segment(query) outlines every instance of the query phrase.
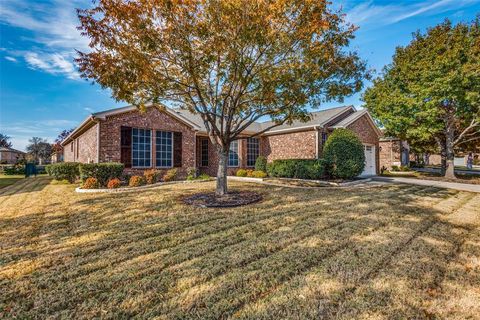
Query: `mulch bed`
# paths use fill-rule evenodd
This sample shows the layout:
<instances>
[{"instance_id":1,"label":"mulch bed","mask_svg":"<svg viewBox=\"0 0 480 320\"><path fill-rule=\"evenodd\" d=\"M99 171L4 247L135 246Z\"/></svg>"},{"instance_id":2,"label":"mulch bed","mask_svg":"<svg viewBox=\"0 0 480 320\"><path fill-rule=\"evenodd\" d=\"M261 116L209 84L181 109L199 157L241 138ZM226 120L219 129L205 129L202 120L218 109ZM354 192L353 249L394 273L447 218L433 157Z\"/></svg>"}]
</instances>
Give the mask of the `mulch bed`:
<instances>
[{"instance_id":1,"label":"mulch bed","mask_svg":"<svg viewBox=\"0 0 480 320\"><path fill-rule=\"evenodd\" d=\"M217 196L214 192L208 193L200 193L185 197L181 200L186 204L200 207L234 207L246 205L258 202L262 200L262 196L256 192L242 191L230 191L227 195L221 196Z\"/></svg>"}]
</instances>

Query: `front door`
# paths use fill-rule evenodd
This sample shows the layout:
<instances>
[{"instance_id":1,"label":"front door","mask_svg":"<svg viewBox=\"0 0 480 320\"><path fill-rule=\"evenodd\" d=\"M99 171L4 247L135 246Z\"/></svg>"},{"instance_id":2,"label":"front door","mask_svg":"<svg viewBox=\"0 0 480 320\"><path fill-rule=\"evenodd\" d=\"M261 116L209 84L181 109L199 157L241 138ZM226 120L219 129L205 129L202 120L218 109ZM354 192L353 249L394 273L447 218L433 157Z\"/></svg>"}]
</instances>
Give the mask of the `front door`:
<instances>
[{"instance_id":1,"label":"front door","mask_svg":"<svg viewBox=\"0 0 480 320\"><path fill-rule=\"evenodd\" d=\"M376 165L375 150L375 146L369 145L364 145L365 161L365 166L361 176L367 176L376 175Z\"/></svg>"}]
</instances>

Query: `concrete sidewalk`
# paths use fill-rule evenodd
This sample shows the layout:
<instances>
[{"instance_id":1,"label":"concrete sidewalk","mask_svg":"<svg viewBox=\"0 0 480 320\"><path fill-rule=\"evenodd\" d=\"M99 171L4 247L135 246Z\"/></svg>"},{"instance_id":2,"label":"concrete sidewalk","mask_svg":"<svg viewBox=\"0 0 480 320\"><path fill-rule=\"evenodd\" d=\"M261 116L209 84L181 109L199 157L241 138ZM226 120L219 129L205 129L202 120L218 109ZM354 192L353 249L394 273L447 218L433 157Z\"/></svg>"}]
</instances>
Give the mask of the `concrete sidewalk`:
<instances>
[{"instance_id":1,"label":"concrete sidewalk","mask_svg":"<svg viewBox=\"0 0 480 320\"><path fill-rule=\"evenodd\" d=\"M431 173L440 173L440 168L411 168L415 171ZM465 174L476 175L480 175L480 170L467 170L455 169L455 173L458 174Z\"/></svg>"},{"instance_id":2,"label":"concrete sidewalk","mask_svg":"<svg viewBox=\"0 0 480 320\"><path fill-rule=\"evenodd\" d=\"M463 191L473 192L480 193L480 185L461 183L445 182L441 181L418 179L414 178L394 177L384 177L379 176L372 178L372 180L386 182L399 183L412 184L414 185L429 186L441 188L445 188Z\"/></svg>"}]
</instances>

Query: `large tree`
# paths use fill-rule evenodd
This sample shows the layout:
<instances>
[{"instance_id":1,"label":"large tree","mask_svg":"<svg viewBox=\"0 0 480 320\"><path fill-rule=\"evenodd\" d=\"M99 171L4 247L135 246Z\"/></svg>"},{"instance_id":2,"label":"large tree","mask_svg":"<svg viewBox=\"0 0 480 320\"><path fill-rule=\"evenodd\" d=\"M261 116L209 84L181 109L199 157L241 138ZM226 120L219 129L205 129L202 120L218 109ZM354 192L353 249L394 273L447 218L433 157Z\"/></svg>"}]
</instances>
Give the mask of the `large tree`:
<instances>
[{"instance_id":1,"label":"large tree","mask_svg":"<svg viewBox=\"0 0 480 320\"><path fill-rule=\"evenodd\" d=\"M10 148L12 147L12 143L10 141L11 138L7 135L0 133L0 147L5 147Z\"/></svg>"},{"instance_id":2,"label":"large tree","mask_svg":"<svg viewBox=\"0 0 480 320\"><path fill-rule=\"evenodd\" d=\"M74 131L74 128L70 129L66 129L61 132L57 137L55 140L53 145L52 146L52 151L55 152L59 152L63 150L63 147L61 146L61 142L67 138L70 134L70 133Z\"/></svg>"},{"instance_id":3,"label":"large tree","mask_svg":"<svg viewBox=\"0 0 480 320\"><path fill-rule=\"evenodd\" d=\"M26 148L26 149L28 153L35 161L36 162L40 162L48 160L50 158L52 151L52 145L45 140L39 137L31 137L33 138L29 139L29 143Z\"/></svg>"},{"instance_id":4,"label":"large tree","mask_svg":"<svg viewBox=\"0 0 480 320\"><path fill-rule=\"evenodd\" d=\"M472 22L453 25L448 20L428 30L424 34L417 31L409 45L397 48L391 64L385 67L382 75L374 81L374 86L365 91L364 98L367 108L381 123L389 133L417 144L427 143L432 140L436 142L442 154L442 167L446 177L454 179L454 151L465 144L480 141L480 18Z\"/></svg>"},{"instance_id":5,"label":"large tree","mask_svg":"<svg viewBox=\"0 0 480 320\"><path fill-rule=\"evenodd\" d=\"M83 76L111 89L113 97L142 108L146 104L177 106L200 115L219 157L216 194L221 195L227 193L226 170L230 143L240 138L243 131L253 122L265 117L274 121L274 126L308 118L307 108L334 99L338 100L361 89L366 66L356 53L346 49L354 35L355 27L345 23L343 14L334 11L327 0L131 0L98 0L93 9L78 11L82 34L90 38L91 53L80 53L77 61Z\"/></svg>"}]
</instances>

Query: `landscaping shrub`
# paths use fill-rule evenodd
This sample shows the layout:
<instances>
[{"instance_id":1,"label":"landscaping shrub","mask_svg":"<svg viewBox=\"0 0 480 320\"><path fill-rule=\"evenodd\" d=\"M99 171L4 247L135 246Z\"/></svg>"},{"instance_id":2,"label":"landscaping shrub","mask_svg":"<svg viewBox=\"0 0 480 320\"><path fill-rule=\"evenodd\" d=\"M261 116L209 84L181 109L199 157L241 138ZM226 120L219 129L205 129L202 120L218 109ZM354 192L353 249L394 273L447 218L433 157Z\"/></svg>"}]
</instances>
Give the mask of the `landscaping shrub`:
<instances>
[{"instance_id":1,"label":"landscaping shrub","mask_svg":"<svg viewBox=\"0 0 480 320\"><path fill-rule=\"evenodd\" d=\"M243 169L239 169L236 173L236 176L239 177L246 177L248 173L247 174L247 170Z\"/></svg>"},{"instance_id":2,"label":"landscaping shrub","mask_svg":"<svg viewBox=\"0 0 480 320\"><path fill-rule=\"evenodd\" d=\"M4 167L3 173L6 175L21 175L25 174L25 167L22 165L14 165L12 166L8 166Z\"/></svg>"},{"instance_id":3,"label":"landscaping shrub","mask_svg":"<svg viewBox=\"0 0 480 320\"><path fill-rule=\"evenodd\" d=\"M395 172L400 171L400 170L399 166L395 165L392 165L391 167L391 171Z\"/></svg>"},{"instance_id":4,"label":"landscaping shrub","mask_svg":"<svg viewBox=\"0 0 480 320\"><path fill-rule=\"evenodd\" d=\"M192 181L190 180L195 180L198 176L198 172L197 168L193 167L191 167L187 169L187 180Z\"/></svg>"},{"instance_id":5,"label":"landscaping shrub","mask_svg":"<svg viewBox=\"0 0 480 320\"><path fill-rule=\"evenodd\" d=\"M207 180L211 178L208 174L204 173L200 174L196 179L197 180Z\"/></svg>"},{"instance_id":6,"label":"landscaping shrub","mask_svg":"<svg viewBox=\"0 0 480 320\"><path fill-rule=\"evenodd\" d=\"M177 173L177 169L175 168L167 171L163 178L163 179L165 182L174 181L176 179Z\"/></svg>"},{"instance_id":7,"label":"landscaping shrub","mask_svg":"<svg viewBox=\"0 0 480 320\"><path fill-rule=\"evenodd\" d=\"M73 162L61 162L63 163L58 163L47 165L45 169L48 174L53 177L57 180L66 180L70 182L70 183L74 183L77 178L80 174L79 169L79 163Z\"/></svg>"},{"instance_id":8,"label":"landscaping shrub","mask_svg":"<svg viewBox=\"0 0 480 320\"><path fill-rule=\"evenodd\" d=\"M93 177L97 179L100 185L105 186L110 179L117 178L121 179L124 168L124 165L121 163L109 162L111 163L96 163L80 164L79 168L80 172L80 176L83 182L89 177Z\"/></svg>"},{"instance_id":9,"label":"landscaping shrub","mask_svg":"<svg viewBox=\"0 0 480 320\"><path fill-rule=\"evenodd\" d=\"M255 163L255 170L257 171L261 171L266 172L267 170L267 161L266 157L262 156L258 156Z\"/></svg>"},{"instance_id":10,"label":"landscaping shrub","mask_svg":"<svg viewBox=\"0 0 480 320\"><path fill-rule=\"evenodd\" d=\"M345 129L336 129L330 135L327 140L324 147L323 154L328 167L328 172L333 178L348 179L353 178L361 174L364 168L365 162L364 148L358 137L351 130Z\"/></svg>"},{"instance_id":11,"label":"landscaping shrub","mask_svg":"<svg viewBox=\"0 0 480 320\"><path fill-rule=\"evenodd\" d=\"M83 188L86 189L98 189L100 187L99 183L97 179L92 177L88 177L83 184Z\"/></svg>"},{"instance_id":12,"label":"landscaping shrub","mask_svg":"<svg viewBox=\"0 0 480 320\"><path fill-rule=\"evenodd\" d=\"M267 172L269 176L274 177L286 178L309 179L321 179L325 178L325 164L324 160L320 159L287 159L283 160L275 160L271 163L267 165Z\"/></svg>"},{"instance_id":13,"label":"landscaping shrub","mask_svg":"<svg viewBox=\"0 0 480 320\"><path fill-rule=\"evenodd\" d=\"M263 171L259 170L254 170L256 171L252 171L252 177L257 178L263 178L267 177L267 173Z\"/></svg>"},{"instance_id":14,"label":"landscaping shrub","mask_svg":"<svg viewBox=\"0 0 480 320\"><path fill-rule=\"evenodd\" d=\"M129 184L130 187L136 187L140 186L144 184L144 180L142 176L135 175L130 177Z\"/></svg>"},{"instance_id":15,"label":"landscaping shrub","mask_svg":"<svg viewBox=\"0 0 480 320\"><path fill-rule=\"evenodd\" d=\"M150 170L145 170L144 173L145 182L148 184L153 184L159 181L160 176L161 178L162 173L163 172L155 169L148 169Z\"/></svg>"},{"instance_id":16,"label":"landscaping shrub","mask_svg":"<svg viewBox=\"0 0 480 320\"><path fill-rule=\"evenodd\" d=\"M115 189L120 187L121 186L121 182L120 179L116 178L112 178L114 179L110 179L107 184L107 188L110 189Z\"/></svg>"}]
</instances>

